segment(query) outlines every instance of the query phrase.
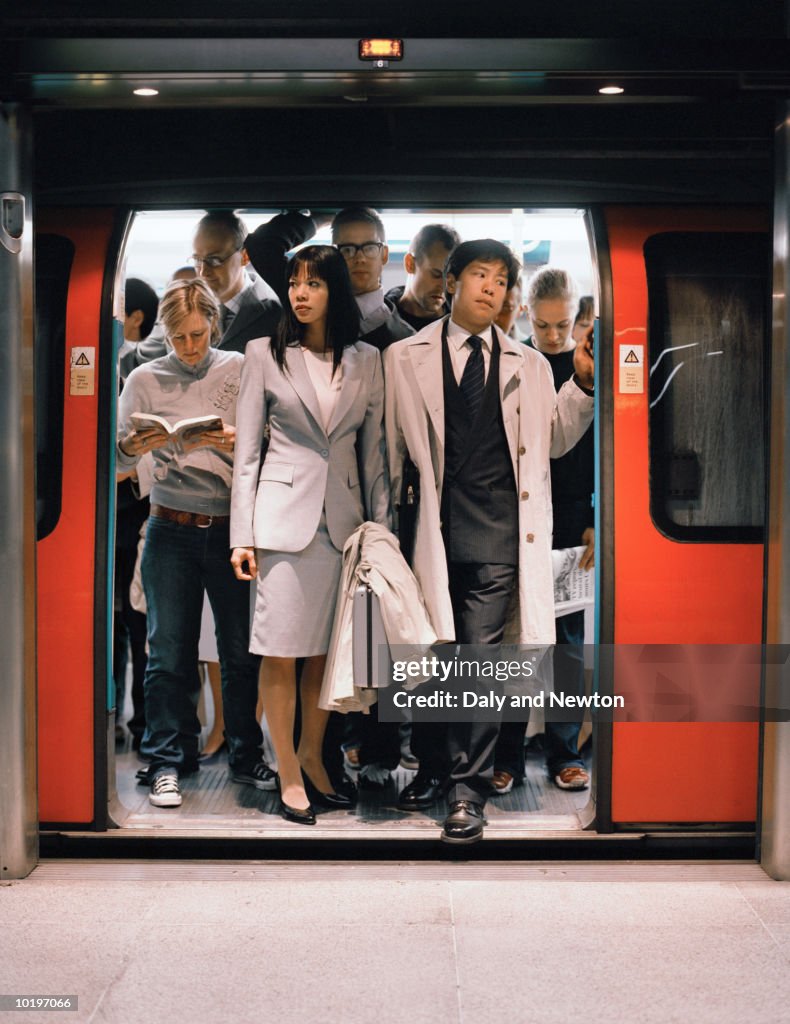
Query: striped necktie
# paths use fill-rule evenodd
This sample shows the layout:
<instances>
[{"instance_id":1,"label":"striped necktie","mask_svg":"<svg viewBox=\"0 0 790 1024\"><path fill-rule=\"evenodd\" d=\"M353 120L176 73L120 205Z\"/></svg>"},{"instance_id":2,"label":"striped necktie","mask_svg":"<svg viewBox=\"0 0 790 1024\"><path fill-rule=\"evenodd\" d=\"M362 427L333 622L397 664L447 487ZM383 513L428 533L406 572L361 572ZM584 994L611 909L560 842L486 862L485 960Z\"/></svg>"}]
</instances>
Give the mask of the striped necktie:
<instances>
[{"instance_id":1,"label":"striped necktie","mask_svg":"<svg viewBox=\"0 0 790 1024\"><path fill-rule=\"evenodd\" d=\"M472 348L465 365L460 383L460 388L466 403L471 418L475 417L483 398L485 371L482 350L482 339L476 335L471 335L467 340Z\"/></svg>"}]
</instances>

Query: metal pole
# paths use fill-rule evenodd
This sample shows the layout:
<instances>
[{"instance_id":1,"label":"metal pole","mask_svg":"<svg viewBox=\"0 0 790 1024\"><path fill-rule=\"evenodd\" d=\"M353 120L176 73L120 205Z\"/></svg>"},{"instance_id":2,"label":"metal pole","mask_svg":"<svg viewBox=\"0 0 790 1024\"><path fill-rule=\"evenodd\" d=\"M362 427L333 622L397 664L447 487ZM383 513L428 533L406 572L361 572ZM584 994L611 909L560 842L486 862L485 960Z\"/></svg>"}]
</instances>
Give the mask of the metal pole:
<instances>
[{"instance_id":1,"label":"metal pole","mask_svg":"<svg viewBox=\"0 0 790 1024\"><path fill-rule=\"evenodd\" d=\"M781 107L776 134L776 163L775 184L771 385L771 426L768 540L766 555L767 588L766 617L766 643L773 644L790 644L790 467L787 462L790 451L790 324L788 320L788 289L790 285L790 270L788 266L788 225L790 221L790 102ZM766 721L763 734L761 824L761 865L776 879L790 880L790 721ZM787 708L787 677L790 665L772 665L766 667L765 708Z\"/></svg>"},{"instance_id":2,"label":"metal pole","mask_svg":"<svg viewBox=\"0 0 790 1024\"><path fill-rule=\"evenodd\" d=\"M36 769L36 583L35 448L33 392L33 251L30 178L31 126L28 112L18 105L0 105L0 596L0 650L3 660L0 684L0 875L1 879L23 878L37 865L38 831Z\"/></svg>"}]
</instances>

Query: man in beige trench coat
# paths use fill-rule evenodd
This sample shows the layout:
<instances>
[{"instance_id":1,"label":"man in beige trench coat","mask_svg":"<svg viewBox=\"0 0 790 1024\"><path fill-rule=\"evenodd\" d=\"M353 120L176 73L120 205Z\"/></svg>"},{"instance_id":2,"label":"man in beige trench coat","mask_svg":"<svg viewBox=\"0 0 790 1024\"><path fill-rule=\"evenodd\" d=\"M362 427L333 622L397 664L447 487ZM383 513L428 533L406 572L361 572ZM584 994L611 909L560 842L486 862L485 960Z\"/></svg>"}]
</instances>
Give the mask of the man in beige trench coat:
<instances>
[{"instance_id":1,"label":"man in beige trench coat","mask_svg":"<svg viewBox=\"0 0 790 1024\"><path fill-rule=\"evenodd\" d=\"M593 417L593 361L590 341L581 342L574 357L575 375L556 394L549 366L539 353L508 339L492 325L508 291L518 279L519 264L505 244L489 239L461 243L447 258L446 284L451 314L385 350L385 420L394 502L399 501L405 455L415 463L420 476L420 498L412 563L434 629L441 640L480 645L510 642L544 646L554 642L553 582L551 560L552 517L549 458L561 456L581 437ZM498 722L415 723L411 746L421 765L415 780L400 793L399 806L409 811L429 807L449 789L450 812L444 823L442 839L451 843L470 843L482 839L485 801L490 793Z\"/></svg>"}]
</instances>

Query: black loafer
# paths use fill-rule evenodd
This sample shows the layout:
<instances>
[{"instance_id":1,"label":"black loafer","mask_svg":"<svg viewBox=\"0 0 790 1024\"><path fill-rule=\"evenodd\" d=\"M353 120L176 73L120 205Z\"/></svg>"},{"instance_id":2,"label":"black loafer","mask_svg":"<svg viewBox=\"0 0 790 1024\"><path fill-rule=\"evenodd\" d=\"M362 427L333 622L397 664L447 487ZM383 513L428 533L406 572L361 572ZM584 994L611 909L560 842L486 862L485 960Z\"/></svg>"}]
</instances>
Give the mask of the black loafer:
<instances>
[{"instance_id":1,"label":"black loafer","mask_svg":"<svg viewBox=\"0 0 790 1024\"><path fill-rule=\"evenodd\" d=\"M411 811L426 809L442 799L445 793L445 778L428 773L418 772L414 780L402 790L399 796L397 806L400 810Z\"/></svg>"},{"instance_id":2,"label":"black loafer","mask_svg":"<svg viewBox=\"0 0 790 1024\"><path fill-rule=\"evenodd\" d=\"M477 842L483 838L483 828L486 823L484 816L483 806L468 800L461 800L452 802L450 812L444 823L441 838L443 842L458 844L469 844Z\"/></svg>"}]
</instances>

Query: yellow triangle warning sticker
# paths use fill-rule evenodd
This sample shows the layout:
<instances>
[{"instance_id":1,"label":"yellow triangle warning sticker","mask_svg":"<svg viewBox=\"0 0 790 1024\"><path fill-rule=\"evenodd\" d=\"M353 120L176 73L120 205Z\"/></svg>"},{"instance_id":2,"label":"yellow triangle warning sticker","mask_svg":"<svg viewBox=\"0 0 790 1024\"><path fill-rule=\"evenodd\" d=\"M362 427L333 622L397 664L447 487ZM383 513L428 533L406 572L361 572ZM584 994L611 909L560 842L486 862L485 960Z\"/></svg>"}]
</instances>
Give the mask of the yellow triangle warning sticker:
<instances>
[{"instance_id":1,"label":"yellow triangle warning sticker","mask_svg":"<svg viewBox=\"0 0 790 1024\"><path fill-rule=\"evenodd\" d=\"M83 351L78 357L74 365L79 366L91 366L90 362L85 353Z\"/></svg>"},{"instance_id":2,"label":"yellow triangle warning sticker","mask_svg":"<svg viewBox=\"0 0 790 1024\"><path fill-rule=\"evenodd\" d=\"M627 344L619 344L619 394L644 394L644 346L639 344Z\"/></svg>"}]
</instances>

